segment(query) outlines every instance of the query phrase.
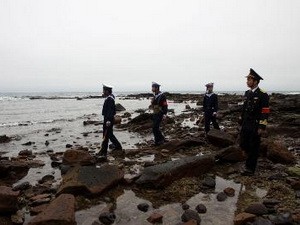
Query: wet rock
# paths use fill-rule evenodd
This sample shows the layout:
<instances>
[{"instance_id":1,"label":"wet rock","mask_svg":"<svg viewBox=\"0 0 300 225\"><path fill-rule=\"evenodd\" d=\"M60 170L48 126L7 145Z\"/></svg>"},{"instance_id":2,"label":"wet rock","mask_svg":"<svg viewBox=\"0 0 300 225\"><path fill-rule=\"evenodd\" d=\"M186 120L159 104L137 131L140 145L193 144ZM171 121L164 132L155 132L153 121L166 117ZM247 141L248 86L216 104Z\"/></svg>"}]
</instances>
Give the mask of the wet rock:
<instances>
[{"instance_id":1,"label":"wet rock","mask_svg":"<svg viewBox=\"0 0 300 225\"><path fill-rule=\"evenodd\" d=\"M221 150L217 153L216 158L218 160L225 162L230 162L234 163L237 162L241 162L245 160L245 155L241 148L237 145L233 145L235 146L230 146Z\"/></svg>"},{"instance_id":2,"label":"wet rock","mask_svg":"<svg viewBox=\"0 0 300 225\"><path fill-rule=\"evenodd\" d=\"M14 186L12 190L15 191L23 191L29 189L32 185L27 181L26 181L22 183L15 186Z\"/></svg>"},{"instance_id":3,"label":"wet rock","mask_svg":"<svg viewBox=\"0 0 300 225\"><path fill-rule=\"evenodd\" d=\"M43 204L41 205L30 207L30 214L32 215L36 215L46 210L49 205L50 204Z\"/></svg>"},{"instance_id":4,"label":"wet rock","mask_svg":"<svg viewBox=\"0 0 300 225\"><path fill-rule=\"evenodd\" d=\"M245 212L247 213L254 214L259 216L263 215L268 214L268 210L264 204L258 203L254 203L250 205L246 208Z\"/></svg>"},{"instance_id":5,"label":"wet rock","mask_svg":"<svg viewBox=\"0 0 300 225\"><path fill-rule=\"evenodd\" d=\"M24 149L26 150L22 150L17 154L20 156L32 156L33 155L32 150Z\"/></svg>"},{"instance_id":6,"label":"wet rock","mask_svg":"<svg viewBox=\"0 0 300 225\"><path fill-rule=\"evenodd\" d=\"M45 146L49 146L50 143L47 139L45 142Z\"/></svg>"},{"instance_id":7,"label":"wet rock","mask_svg":"<svg viewBox=\"0 0 300 225\"><path fill-rule=\"evenodd\" d=\"M52 175L45 175L42 179L38 181L40 184L51 181L54 181L55 177Z\"/></svg>"},{"instance_id":8,"label":"wet rock","mask_svg":"<svg viewBox=\"0 0 300 225\"><path fill-rule=\"evenodd\" d=\"M153 224L158 223L162 223L163 221L163 215L162 215L159 213L155 212L151 214L150 217L147 218L147 221Z\"/></svg>"},{"instance_id":9,"label":"wet rock","mask_svg":"<svg viewBox=\"0 0 300 225\"><path fill-rule=\"evenodd\" d=\"M268 159L275 163L288 164L292 164L296 162L294 155L289 151L287 147L285 147L282 143L278 142L268 141L263 141L261 145L262 146L261 148L263 152L267 152L264 154L266 154Z\"/></svg>"},{"instance_id":10,"label":"wet rock","mask_svg":"<svg viewBox=\"0 0 300 225\"><path fill-rule=\"evenodd\" d=\"M105 212L101 213L99 217L99 221L105 225L108 225L113 224L116 218L115 214L110 212Z\"/></svg>"},{"instance_id":11,"label":"wet rock","mask_svg":"<svg viewBox=\"0 0 300 225\"><path fill-rule=\"evenodd\" d=\"M227 195L223 192L221 192L217 194L217 197L216 197L219 202L222 202L226 200L227 199Z\"/></svg>"},{"instance_id":12,"label":"wet rock","mask_svg":"<svg viewBox=\"0 0 300 225\"><path fill-rule=\"evenodd\" d=\"M25 219L25 213L23 211L19 210L16 212L16 214L11 215L11 222L12 220L13 224L18 225L20 225L24 223Z\"/></svg>"},{"instance_id":13,"label":"wet rock","mask_svg":"<svg viewBox=\"0 0 300 225\"><path fill-rule=\"evenodd\" d=\"M219 130L213 129L209 131L207 135L207 140L208 138L209 142L215 146L223 148L227 147L234 144L234 137L227 133Z\"/></svg>"},{"instance_id":14,"label":"wet rock","mask_svg":"<svg viewBox=\"0 0 300 225\"><path fill-rule=\"evenodd\" d=\"M182 208L183 210L187 210L191 207L186 203L183 203L185 204L182 204Z\"/></svg>"},{"instance_id":15,"label":"wet rock","mask_svg":"<svg viewBox=\"0 0 300 225\"><path fill-rule=\"evenodd\" d=\"M90 125L97 125L95 126L100 125L103 123L100 121L86 120L88 121L83 121L83 125L85 126Z\"/></svg>"},{"instance_id":16,"label":"wet rock","mask_svg":"<svg viewBox=\"0 0 300 225\"><path fill-rule=\"evenodd\" d=\"M95 160L87 151L79 150L75 150L71 149L66 151L65 152L63 156L63 162L64 164L73 165L79 164L80 165L91 165L95 164Z\"/></svg>"},{"instance_id":17,"label":"wet rock","mask_svg":"<svg viewBox=\"0 0 300 225\"><path fill-rule=\"evenodd\" d=\"M0 212L5 213L13 213L17 211L18 209L18 203L19 191L13 191L12 188L4 186L0 186Z\"/></svg>"},{"instance_id":18,"label":"wet rock","mask_svg":"<svg viewBox=\"0 0 300 225\"><path fill-rule=\"evenodd\" d=\"M117 112L126 111L125 107L123 106L119 103L118 102L115 106L115 108Z\"/></svg>"},{"instance_id":19,"label":"wet rock","mask_svg":"<svg viewBox=\"0 0 300 225\"><path fill-rule=\"evenodd\" d=\"M162 149L171 151L175 151L188 149L192 147L201 146L205 145L203 140L195 139L187 139L185 140L173 140L166 143L160 146L159 148Z\"/></svg>"},{"instance_id":20,"label":"wet rock","mask_svg":"<svg viewBox=\"0 0 300 225\"><path fill-rule=\"evenodd\" d=\"M125 118L130 118L131 117L131 113L127 112L126 111L122 117Z\"/></svg>"},{"instance_id":21,"label":"wet rock","mask_svg":"<svg viewBox=\"0 0 300 225\"><path fill-rule=\"evenodd\" d=\"M34 142L28 141L30 142L27 142L21 145L27 146L30 146L36 143Z\"/></svg>"},{"instance_id":22,"label":"wet rock","mask_svg":"<svg viewBox=\"0 0 300 225\"><path fill-rule=\"evenodd\" d=\"M99 194L116 184L123 180L124 176L124 172L120 170L117 166L105 164L99 168L92 166L76 166L72 168L63 176L63 180L58 192L59 194L63 193L82 194L90 194L94 195Z\"/></svg>"},{"instance_id":23,"label":"wet rock","mask_svg":"<svg viewBox=\"0 0 300 225\"><path fill-rule=\"evenodd\" d=\"M0 138L0 144L3 143L7 143L11 141L11 138L5 135L1 135Z\"/></svg>"},{"instance_id":24,"label":"wet rock","mask_svg":"<svg viewBox=\"0 0 300 225\"><path fill-rule=\"evenodd\" d=\"M281 203L282 202L276 199L265 199L263 202L264 205L268 208L273 208L277 205Z\"/></svg>"},{"instance_id":25,"label":"wet rock","mask_svg":"<svg viewBox=\"0 0 300 225\"><path fill-rule=\"evenodd\" d=\"M253 224L254 225L274 225L270 220L263 218L259 217L257 218L256 218Z\"/></svg>"},{"instance_id":26,"label":"wet rock","mask_svg":"<svg viewBox=\"0 0 300 225\"><path fill-rule=\"evenodd\" d=\"M67 194L63 194L59 196L59 197L52 201L48 207L29 222L28 225L35 225L54 224L75 225L76 225L75 216L75 199L73 195Z\"/></svg>"},{"instance_id":27,"label":"wet rock","mask_svg":"<svg viewBox=\"0 0 300 225\"><path fill-rule=\"evenodd\" d=\"M207 209L205 205L204 204L200 204L198 205L197 205L195 209L196 209L196 211L200 214L205 214L207 211Z\"/></svg>"},{"instance_id":28,"label":"wet rock","mask_svg":"<svg viewBox=\"0 0 300 225\"><path fill-rule=\"evenodd\" d=\"M137 207L140 211L145 212L147 212L149 208L149 204L146 203L142 203L137 206Z\"/></svg>"},{"instance_id":29,"label":"wet rock","mask_svg":"<svg viewBox=\"0 0 300 225\"><path fill-rule=\"evenodd\" d=\"M51 195L49 194L39 194L41 195L37 195L31 198L30 197L30 201L29 205L32 206L37 206L45 204L50 202L51 200Z\"/></svg>"},{"instance_id":30,"label":"wet rock","mask_svg":"<svg viewBox=\"0 0 300 225\"><path fill-rule=\"evenodd\" d=\"M74 145L68 144L66 144L66 148L72 148L73 146Z\"/></svg>"},{"instance_id":31,"label":"wet rock","mask_svg":"<svg viewBox=\"0 0 300 225\"><path fill-rule=\"evenodd\" d=\"M189 209L190 210L186 210L182 215L181 218L182 222L187 222L191 220L195 220L197 221L197 225L200 225L201 221L201 219L197 212Z\"/></svg>"},{"instance_id":32,"label":"wet rock","mask_svg":"<svg viewBox=\"0 0 300 225\"><path fill-rule=\"evenodd\" d=\"M224 193L229 197L234 197L235 195L235 189L229 187L225 189L224 188Z\"/></svg>"},{"instance_id":33,"label":"wet rock","mask_svg":"<svg viewBox=\"0 0 300 225\"><path fill-rule=\"evenodd\" d=\"M171 161L153 166L145 168L140 178L136 182L137 184L142 185L146 185L156 187L160 187L165 186L171 183L175 180L179 179L183 177L188 177L200 175L205 173L211 169L214 165L214 160L213 156L206 155L208 156L198 156L186 157L175 161Z\"/></svg>"},{"instance_id":34,"label":"wet rock","mask_svg":"<svg viewBox=\"0 0 300 225\"><path fill-rule=\"evenodd\" d=\"M234 221L234 225L244 225L249 222L253 222L256 217L256 215L248 213L242 212L244 213L241 213L235 216Z\"/></svg>"},{"instance_id":35,"label":"wet rock","mask_svg":"<svg viewBox=\"0 0 300 225\"><path fill-rule=\"evenodd\" d=\"M197 225L197 221L192 219L193 220L190 220L187 222L183 224L180 225Z\"/></svg>"},{"instance_id":36,"label":"wet rock","mask_svg":"<svg viewBox=\"0 0 300 225\"><path fill-rule=\"evenodd\" d=\"M203 186L210 188L215 188L216 184L216 180L214 178L210 177L206 177L202 183Z\"/></svg>"},{"instance_id":37,"label":"wet rock","mask_svg":"<svg viewBox=\"0 0 300 225\"><path fill-rule=\"evenodd\" d=\"M185 108L186 110L190 110L191 108L191 106L190 105L186 105Z\"/></svg>"},{"instance_id":38,"label":"wet rock","mask_svg":"<svg viewBox=\"0 0 300 225\"><path fill-rule=\"evenodd\" d=\"M276 225L290 225L294 224L293 222L293 218L291 213L289 212L285 212L287 213L283 213L275 216L270 216L270 220Z\"/></svg>"}]
</instances>

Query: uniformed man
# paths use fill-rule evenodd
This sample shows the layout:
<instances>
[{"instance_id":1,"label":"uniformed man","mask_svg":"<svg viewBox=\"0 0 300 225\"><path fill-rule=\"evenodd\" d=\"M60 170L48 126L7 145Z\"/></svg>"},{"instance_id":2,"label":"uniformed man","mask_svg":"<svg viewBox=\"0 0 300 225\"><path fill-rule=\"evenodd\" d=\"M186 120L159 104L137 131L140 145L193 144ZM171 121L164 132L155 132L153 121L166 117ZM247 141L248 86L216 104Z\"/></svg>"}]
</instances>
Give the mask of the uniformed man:
<instances>
[{"instance_id":1,"label":"uniformed man","mask_svg":"<svg viewBox=\"0 0 300 225\"><path fill-rule=\"evenodd\" d=\"M218 96L213 91L213 83L209 83L205 85L206 87L206 94L204 95L203 102L204 119L205 125L205 130L206 134L209 132L210 128L210 123L212 122L214 128L216 129L220 129L218 124L216 120L217 113L218 109Z\"/></svg>"},{"instance_id":2,"label":"uniformed man","mask_svg":"<svg viewBox=\"0 0 300 225\"><path fill-rule=\"evenodd\" d=\"M114 117L116 113L115 102L115 97L112 93L112 88L114 87L107 85L103 84L103 95L105 98L104 104L103 105L102 114L104 118L103 129L103 140L101 149L99 153L100 157L106 158L107 156L107 152L109 140L111 141L114 147L114 150L122 150L122 146L113 133Z\"/></svg>"},{"instance_id":3,"label":"uniformed man","mask_svg":"<svg viewBox=\"0 0 300 225\"><path fill-rule=\"evenodd\" d=\"M270 112L269 105L269 98L268 94L261 90L258 85L263 78L259 75L251 68L248 76L247 77L247 85L251 90L246 91L244 97L245 97L241 119L240 145L242 149L246 152L247 157L245 166L245 170L241 174L248 176L254 175L259 155L260 137L265 131L267 123L268 116Z\"/></svg>"},{"instance_id":4,"label":"uniformed man","mask_svg":"<svg viewBox=\"0 0 300 225\"><path fill-rule=\"evenodd\" d=\"M153 130L155 145L157 146L162 144L165 142L165 138L160 130L160 125L162 121L166 116L168 110L168 106L167 101L165 94L160 91L160 86L157 82L152 82L152 91L154 94L154 96L151 102L151 106L153 110Z\"/></svg>"}]
</instances>

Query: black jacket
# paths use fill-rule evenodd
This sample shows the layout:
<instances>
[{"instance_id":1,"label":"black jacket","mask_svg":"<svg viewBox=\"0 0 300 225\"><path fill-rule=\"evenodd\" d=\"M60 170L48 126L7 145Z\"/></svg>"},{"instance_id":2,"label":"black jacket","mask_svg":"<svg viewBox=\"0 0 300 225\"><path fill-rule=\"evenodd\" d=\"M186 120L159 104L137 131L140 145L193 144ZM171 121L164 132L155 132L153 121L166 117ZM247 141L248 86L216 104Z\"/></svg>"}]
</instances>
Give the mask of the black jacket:
<instances>
[{"instance_id":1,"label":"black jacket","mask_svg":"<svg viewBox=\"0 0 300 225\"><path fill-rule=\"evenodd\" d=\"M110 94L105 100L103 105L102 114L104 118L104 121L108 121L112 122L114 121L114 117L116 113L115 100L115 99L114 95Z\"/></svg>"},{"instance_id":2,"label":"black jacket","mask_svg":"<svg viewBox=\"0 0 300 225\"><path fill-rule=\"evenodd\" d=\"M203 101L203 111L206 112L217 112L218 110L218 98L217 94L213 93L209 97L206 93L204 96Z\"/></svg>"},{"instance_id":3,"label":"black jacket","mask_svg":"<svg viewBox=\"0 0 300 225\"><path fill-rule=\"evenodd\" d=\"M166 96L164 93L160 92L156 95L154 95L154 98L152 103L152 107L154 107L154 109L158 108L156 109L158 110L154 110L154 114L158 114L156 113L163 114L167 114L168 110L168 106Z\"/></svg>"},{"instance_id":4,"label":"black jacket","mask_svg":"<svg viewBox=\"0 0 300 225\"><path fill-rule=\"evenodd\" d=\"M257 88L254 92L250 90L246 91L244 97L245 98L243 107L242 116L242 126L250 126L257 127L263 129L265 129L267 124L267 120L270 112L269 105L269 98L268 94L264 92L259 88Z\"/></svg>"}]
</instances>

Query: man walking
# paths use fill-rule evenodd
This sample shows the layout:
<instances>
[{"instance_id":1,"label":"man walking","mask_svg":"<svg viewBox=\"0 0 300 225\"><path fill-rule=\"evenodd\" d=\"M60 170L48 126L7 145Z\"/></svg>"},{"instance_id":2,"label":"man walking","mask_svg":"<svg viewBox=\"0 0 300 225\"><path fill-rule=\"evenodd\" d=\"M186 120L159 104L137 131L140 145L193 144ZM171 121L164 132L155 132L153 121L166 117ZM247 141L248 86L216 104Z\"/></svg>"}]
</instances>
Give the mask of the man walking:
<instances>
[{"instance_id":1,"label":"man walking","mask_svg":"<svg viewBox=\"0 0 300 225\"><path fill-rule=\"evenodd\" d=\"M216 120L217 113L218 109L218 96L213 91L213 83L209 83L205 85L206 87L206 94L204 95L203 104L204 118L205 126L205 130L206 134L209 132L210 128L210 123L212 122L214 128L216 129L220 129L218 124Z\"/></svg>"},{"instance_id":2,"label":"man walking","mask_svg":"<svg viewBox=\"0 0 300 225\"><path fill-rule=\"evenodd\" d=\"M245 167L245 169L241 175L250 176L254 175L256 168L259 155L260 139L261 135L265 132L268 116L270 112L269 105L269 98L268 94L262 91L258 86L258 85L263 78L259 75L251 68L248 76L246 76L247 80L247 85L250 89L245 92L245 99L241 119L240 145L242 149L246 152L247 157Z\"/></svg>"},{"instance_id":3,"label":"man walking","mask_svg":"<svg viewBox=\"0 0 300 225\"><path fill-rule=\"evenodd\" d=\"M122 146L113 133L114 117L116 113L115 102L115 97L112 93L112 86L106 85L103 84L103 95L105 98L104 104L103 105L102 114L104 118L103 129L103 140L100 152L99 153L100 156L106 159L107 157L107 152L109 140L111 141L114 147L114 150L122 150Z\"/></svg>"},{"instance_id":4,"label":"man walking","mask_svg":"<svg viewBox=\"0 0 300 225\"><path fill-rule=\"evenodd\" d=\"M153 110L153 130L155 145L157 146L162 144L165 142L165 138L160 130L160 125L162 121L166 116L168 110L168 106L167 101L165 94L160 91L160 86L157 82L152 82L152 91L154 94L154 96L151 103L151 106Z\"/></svg>"}]
</instances>

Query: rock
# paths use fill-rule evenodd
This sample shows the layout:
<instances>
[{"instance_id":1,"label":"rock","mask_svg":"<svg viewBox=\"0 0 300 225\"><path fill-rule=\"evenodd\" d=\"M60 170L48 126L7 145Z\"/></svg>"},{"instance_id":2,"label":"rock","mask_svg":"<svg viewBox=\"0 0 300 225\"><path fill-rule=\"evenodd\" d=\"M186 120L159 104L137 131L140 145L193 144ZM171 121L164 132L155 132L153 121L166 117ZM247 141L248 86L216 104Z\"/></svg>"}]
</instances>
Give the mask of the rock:
<instances>
[{"instance_id":1,"label":"rock","mask_svg":"<svg viewBox=\"0 0 300 225\"><path fill-rule=\"evenodd\" d=\"M67 165L63 165L63 164L59 166L59 168L61 171L61 175L65 175L69 170L71 167L72 166Z\"/></svg>"},{"instance_id":2,"label":"rock","mask_svg":"<svg viewBox=\"0 0 300 225\"><path fill-rule=\"evenodd\" d=\"M73 146L74 145L68 144L66 144L66 148L72 148Z\"/></svg>"},{"instance_id":3,"label":"rock","mask_svg":"<svg viewBox=\"0 0 300 225\"><path fill-rule=\"evenodd\" d=\"M153 224L156 223L162 223L163 221L163 216L159 213L155 212L151 214L150 217L147 218L147 221Z\"/></svg>"},{"instance_id":4,"label":"rock","mask_svg":"<svg viewBox=\"0 0 300 225\"><path fill-rule=\"evenodd\" d=\"M113 224L116 218L115 214L110 212L103 212L105 213L101 213L99 217L99 221L105 225L108 225Z\"/></svg>"},{"instance_id":5,"label":"rock","mask_svg":"<svg viewBox=\"0 0 300 225\"><path fill-rule=\"evenodd\" d=\"M186 210L182 215L181 218L182 222L187 222L191 220L195 220L197 221L197 225L200 225L201 221L201 219L197 212L189 209L190 210Z\"/></svg>"},{"instance_id":6,"label":"rock","mask_svg":"<svg viewBox=\"0 0 300 225\"><path fill-rule=\"evenodd\" d=\"M235 195L235 189L229 187L225 189L224 188L224 193L229 197L234 197Z\"/></svg>"},{"instance_id":7,"label":"rock","mask_svg":"<svg viewBox=\"0 0 300 225\"><path fill-rule=\"evenodd\" d=\"M14 173L14 178L16 178L11 180L16 180L16 181L21 179L25 176L26 176L30 167L29 163L27 162L5 160L1 160L0 163L0 178L10 178L12 173Z\"/></svg>"},{"instance_id":8,"label":"rock","mask_svg":"<svg viewBox=\"0 0 300 225\"><path fill-rule=\"evenodd\" d=\"M190 110L191 108L191 106L190 105L186 105L185 108L186 110Z\"/></svg>"},{"instance_id":9,"label":"rock","mask_svg":"<svg viewBox=\"0 0 300 225\"><path fill-rule=\"evenodd\" d=\"M47 139L45 142L45 146L49 146L50 143Z\"/></svg>"},{"instance_id":10,"label":"rock","mask_svg":"<svg viewBox=\"0 0 300 225\"><path fill-rule=\"evenodd\" d=\"M202 183L203 186L210 188L215 188L216 184L216 182L214 178L210 177L206 177Z\"/></svg>"},{"instance_id":11,"label":"rock","mask_svg":"<svg viewBox=\"0 0 300 225\"><path fill-rule=\"evenodd\" d=\"M29 189L32 185L27 181L26 181L22 183L15 186L14 186L12 190L15 191L21 191Z\"/></svg>"},{"instance_id":12,"label":"rock","mask_svg":"<svg viewBox=\"0 0 300 225\"><path fill-rule=\"evenodd\" d=\"M232 145L234 146L230 146L219 151L216 156L216 159L225 162L230 162L234 163L237 162L241 162L245 160L245 155L241 148L237 145Z\"/></svg>"},{"instance_id":13,"label":"rock","mask_svg":"<svg viewBox=\"0 0 300 225\"><path fill-rule=\"evenodd\" d=\"M31 150L25 149L26 150L21 150L18 155L21 156L32 156L33 154Z\"/></svg>"},{"instance_id":14,"label":"rock","mask_svg":"<svg viewBox=\"0 0 300 225\"><path fill-rule=\"evenodd\" d=\"M42 179L38 181L40 184L50 181L54 181L55 177L52 175L45 175Z\"/></svg>"},{"instance_id":15,"label":"rock","mask_svg":"<svg viewBox=\"0 0 300 225\"><path fill-rule=\"evenodd\" d=\"M27 142L21 145L27 146L30 146L36 143L34 142L28 141L30 142Z\"/></svg>"},{"instance_id":16,"label":"rock","mask_svg":"<svg viewBox=\"0 0 300 225\"><path fill-rule=\"evenodd\" d=\"M100 125L103 123L100 121L86 120L88 121L83 121L83 125L85 126L90 125L97 125L95 126Z\"/></svg>"},{"instance_id":17,"label":"rock","mask_svg":"<svg viewBox=\"0 0 300 225\"><path fill-rule=\"evenodd\" d=\"M193 220L190 220L187 222L181 225L197 225L197 221L192 219Z\"/></svg>"},{"instance_id":18,"label":"rock","mask_svg":"<svg viewBox=\"0 0 300 225\"><path fill-rule=\"evenodd\" d=\"M142 203L137 206L137 207L140 211L145 212L147 212L149 208L149 204L146 203Z\"/></svg>"},{"instance_id":19,"label":"rock","mask_svg":"<svg viewBox=\"0 0 300 225\"><path fill-rule=\"evenodd\" d=\"M258 203L254 203L252 204L246 208L245 212L247 213L254 214L259 216L263 215L268 214L268 210L264 204Z\"/></svg>"},{"instance_id":20,"label":"rock","mask_svg":"<svg viewBox=\"0 0 300 225\"><path fill-rule=\"evenodd\" d=\"M281 203L281 201L274 199L265 199L263 202L264 205L268 208L272 208Z\"/></svg>"},{"instance_id":21,"label":"rock","mask_svg":"<svg viewBox=\"0 0 300 225\"><path fill-rule=\"evenodd\" d=\"M183 210L187 210L191 207L186 203L183 203L185 204L182 204L182 208Z\"/></svg>"},{"instance_id":22,"label":"rock","mask_svg":"<svg viewBox=\"0 0 300 225\"><path fill-rule=\"evenodd\" d=\"M291 213L289 212L285 213L284 213L274 216L276 217L270 217L270 218L272 222L271 224L273 223L277 225L290 225L294 224L293 222L293 218Z\"/></svg>"},{"instance_id":23,"label":"rock","mask_svg":"<svg viewBox=\"0 0 300 225\"><path fill-rule=\"evenodd\" d=\"M275 141L276 142L270 141L263 141L261 145L262 147L261 146L262 151L265 151L268 159L275 163L287 164L291 164L295 163L296 160L293 154L289 151L287 147L284 146L281 142Z\"/></svg>"},{"instance_id":24,"label":"rock","mask_svg":"<svg viewBox=\"0 0 300 225\"><path fill-rule=\"evenodd\" d=\"M20 225L24 223L25 219L25 213L23 211L19 210L16 212L16 214L11 215L11 222L12 220L13 224L18 225L18 224Z\"/></svg>"},{"instance_id":25,"label":"rock","mask_svg":"<svg viewBox=\"0 0 300 225\"><path fill-rule=\"evenodd\" d=\"M287 171L288 174L292 176L299 177L300 177L300 167L296 166L292 167L289 167Z\"/></svg>"},{"instance_id":26,"label":"rock","mask_svg":"<svg viewBox=\"0 0 300 225\"><path fill-rule=\"evenodd\" d=\"M0 138L0 144L3 143L7 143L11 141L11 138L5 135L1 135Z\"/></svg>"},{"instance_id":27,"label":"rock","mask_svg":"<svg viewBox=\"0 0 300 225\"><path fill-rule=\"evenodd\" d=\"M117 166L105 164L99 168L92 166L76 166L72 168L63 176L63 180L61 185L58 191L59 194L63 193L82 194L90 194L94 195L99 194L116 184L123 180L124 176L124 172L120 170Z\"/></svg>"},{"instance_id":28,"label":"rock","mask_svg":"<svg viewBox=\"0 0 300 225\"><path fill-rule=\"evenodd\" d=\"M196 209L196 211L200 214L205 214L207 211L207 209L205 205L204 204L200 204L198 205L197 205L195 209Z\"/></svg>"},{"instance_id":29,"label":"rock","mask_svg":"<svg viewBox=\"0 0 300 225\"><path fill-rule=\"evenodd\" d=\"M254 225L273 225L273 224L270 220L263 218L260 217L256 218L253 224Z\"/></svg>"},{"instance_id":30,"label":"rock","mask_svg":"<svg viewBox=\"0 0 300 225\"><path fill-rule=\"evenodd\" d=\"M207 135L207 139L208 139L210 143L218 147L224 148L234 144L234 137L227 133L219 130L213 129L209 131Z\"/></svg>"},{"instance_id":31,"label":"rock","mask_svg":"<svg viewBox=\"0 0 300 225\"><path fill-rule=\"evenodd\" d=\"M187 157L174 161L169 161L165 163L160 164L145 168L140 177L136 182L137 184L142 185L146 185L156 187L163 187L171 183L175 180L179 179L183 177L188 177L197 176L205 173L211 169L214 165L214 157L209 155L205 156L197 156Z\"/></svg>"},{"instance_id":32,"label":"rock","mask_svg":"<svg viewBox=\"0 0 300 225\"><path fill-rule=\"evenodd\" d=\"M91 165L95 164L95 160L87 151L79 150L75 150L71 149L66 151L65 152L63 156L63 162L64 164L73 165L79 164L80 165Z\"/></svg>"},{"instance_id":33,"label":"rock","mask_svg":"<svg viewBox=\"0 0 300 225\"><path fill-rule=\"evenodd\" d=\"M123 107L120 103L116 103L118 104L115 104L115 109L117 112L126 111L125 107Z\"/></svg>"},{"instance_id":34,"label":"rock","mask_svg":"<svg viewBox=\"0 0 300 225\"><path fill-rule=\"evenodd\" d=\"M4 186L0 186L0 212L5 213L13 213L17 211L18 209L18 203L19 191L13 191L12 188Z\"/></svg>"},{"instance_id":35,"label":"rock","mask_svg":"<svg viewBox=\"0 0 300 225\"><path fill-rule=\"evenodd\" d=\"M226 200L227 199L227 195L223 192L221 192L217 194L217 197L216 197L219 202L222 202Z\"/></svg>"},{"instance_id":36,"label":"rock","mask_svg":"<svg viewBox=\"0 0 300 225\"><path fill-rule=\"evenodd\" d=\"M235 216L234 221L234 225L244 225L249 222L253 222L256 217L256 215L248 213L242 212L244 213L241 213Z\"/></svg>"},{"instance_id":37,"label":"rock","mask_svg":"<svg viewBox=\"0 0 300 225\"><path fill-rule=\"evenodd\" d=\"M176 140L170 141L165 143L158 148L162 149L171 151L175 151L188 149L192 147L202 146L204 145L204 141L197 139L188 139L184 140Z\"/></svg>"},{"instance_id":38,"label":"rock","mask_svg":"<svg viewBox=\"0 0 300 225\"><path fill-rule=\"evenodd\" d=\"M52 225L57 224L72 225L76 225L75 216L75 199L73 195L67 194L63 194L51 202L49 206L42 212L40 213L29 222L28 225L42 225L47 224Z\"/></svg>"},{"instance_id":39,"label":"rock","mask_svg":"<svg viewBox=\"0 0 300 225\"><path fill-rule=\"evenodd\" d=\"M44 204L36 206L30 208L30 214L32 215L36 215L46 210L46 208L50 205L48 204Z\"/></svg>"}]
</instances>

